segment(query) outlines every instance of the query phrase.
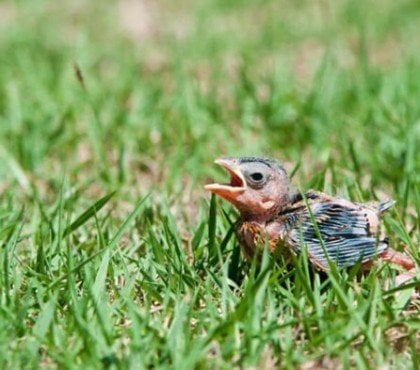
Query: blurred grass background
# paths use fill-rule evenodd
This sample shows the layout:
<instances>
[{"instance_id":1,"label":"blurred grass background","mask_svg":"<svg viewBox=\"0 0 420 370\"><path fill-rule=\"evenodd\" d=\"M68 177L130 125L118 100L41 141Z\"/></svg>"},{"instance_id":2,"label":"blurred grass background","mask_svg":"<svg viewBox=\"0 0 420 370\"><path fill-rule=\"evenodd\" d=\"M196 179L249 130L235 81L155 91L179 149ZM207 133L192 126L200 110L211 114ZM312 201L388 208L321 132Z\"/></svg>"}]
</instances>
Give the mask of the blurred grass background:
<instances>
[{"instance_id":1,"label":"blurred grass background","mask_svg":"<svg viewBox=\"0 0 420 370\"><path fill-rule=\"evenodd\" d=\"M358 200L393 198L398 201L395 213L386 223L393 245L418 254L420 99L420 4L415 0L347 1L152 1L142 0L53 2L20 0L0 2L0 255L2 263L0 343L2 367L77 366L84 364L122 367L153 366L260 366L275 367L316 366L327 357L325 366L337 366L336 356L344 366L416 366L417 325L403 310L386 312L386 299L372 287L381 312L373 314L376 327L362 333L372 341L352 346L352 334L344 334L337 329L349 324L349 333L359 325L343 319L355 314L350 311L323 333L302 337L295 311L283 340L272 334L250 343L229 326L209 340L205 334L224 322L217 312L229 314L240 300L257 309L246 319L240 316L229 319L243 331L259 334L252 320L266 313L273 319L273 330L281 330L266 301L287 318L287 303L279 304L276 279L262 280L274 293L254 303L253 278L232 294L226 281L220 282L225 266L223 260L205 265L208 244L231 245L234 252L235 241L225 237L230 222L224 217L207 237L208 197L201 188L210 178L221 177L211 162L217 157L227 155L265 155L280 159L289 171L298 166L294 181L302 188L311 187ZM402 355L389 350L384 332L395 325L404 327ZM95 201L117 189L117 196L92 208ZM341 353L333 344L345 340L350 349ZM198 302L205 302L207 309L195 316ZM318 311L314 326L327 325ZM179 265L169 269L170 261L179 257ZM75 69L82 71L83 83L77 79ZM222 205L233 220L235 216L227 205ZM171 351L179 340L184 349ZM185 314L196 324L185 325ZM94 259L99 250L108 257ZM137 209L138 200L150 195ZM359 345L361 355L351 352ZM319 296L333 302L325 292ZM98 298L105 308L97 309ZM375 339L381 348L372 348ZM368 292L366 302L373 301Z\"/></svg>"}]
</instances>

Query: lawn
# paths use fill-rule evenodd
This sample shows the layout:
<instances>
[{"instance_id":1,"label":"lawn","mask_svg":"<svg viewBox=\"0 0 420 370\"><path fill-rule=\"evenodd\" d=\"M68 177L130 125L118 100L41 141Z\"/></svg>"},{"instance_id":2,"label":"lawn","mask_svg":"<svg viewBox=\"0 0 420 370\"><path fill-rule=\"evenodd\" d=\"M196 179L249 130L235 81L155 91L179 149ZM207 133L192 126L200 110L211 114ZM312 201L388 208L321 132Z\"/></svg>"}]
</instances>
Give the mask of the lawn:
<instances>
[{"instance_id":1,"label":"lawn","mask_svg":"<svg viewBox=\"0 0 420 370\"><path fill-rule=\"evenodd\" d=\"M7 0L0 2L0 369L70 368L281 369L419 369L420 359L420 299L413 298L418 278L402 288L395 283L399 268L379 262L369 273L361 275L357 269L318 275L302 256L291 269L265 255L260 266L243 260L231 228L238 216L230 205L205 193L204 184L227 177L212 162L222 155L263 155L280 159L300 190L311 188L357 201L393 198L398 202L383 221L393 247L419 260L420 158L420 3L414 0L344 1L181 0L45 1Z\"/></svg>"}]
</instances>

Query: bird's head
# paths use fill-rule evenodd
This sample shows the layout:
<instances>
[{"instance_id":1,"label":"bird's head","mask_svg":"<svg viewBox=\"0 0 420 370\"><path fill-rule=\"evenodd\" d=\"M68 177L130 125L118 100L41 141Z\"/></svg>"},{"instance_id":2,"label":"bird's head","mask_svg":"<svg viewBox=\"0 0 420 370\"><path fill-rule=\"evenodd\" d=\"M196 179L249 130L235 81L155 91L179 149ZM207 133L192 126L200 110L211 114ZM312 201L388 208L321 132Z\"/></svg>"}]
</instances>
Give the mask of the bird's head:
<instances>
[{"instance_id":1,"label":"bird's head","mask_svg":"<svg viewBox=\"0 0 420 370\"><path fill-rule=\"evenodd\" d=\"M232 203L239 211L244 219L251 220L264 221L270 218L274 215L281 209L283 205L290 201L290 181L283 167L276 161L269 159L249 157L240 157L238 158L224 158L218 159L214 162L226 169L229 173L231 178L229 183L223 184L214 183L206 185L205 189L213 193L218 195Z\"/></svg>"}]
</instances>

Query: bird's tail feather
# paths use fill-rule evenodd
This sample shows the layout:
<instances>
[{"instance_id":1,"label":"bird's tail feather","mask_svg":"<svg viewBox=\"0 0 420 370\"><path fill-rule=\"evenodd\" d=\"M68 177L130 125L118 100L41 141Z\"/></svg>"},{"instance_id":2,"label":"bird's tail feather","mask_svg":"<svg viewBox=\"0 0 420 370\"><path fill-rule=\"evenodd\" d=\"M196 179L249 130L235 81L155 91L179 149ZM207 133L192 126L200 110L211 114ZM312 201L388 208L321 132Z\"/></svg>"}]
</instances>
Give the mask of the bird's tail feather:
<instances>
[{"instance_id":1,"label":"bird's tail feather","mask_svg":"<svg viewBox=\"0 0 420 370\"><path fill-rule=\"evenodd\" d=\"M392 200L388 200L379 203L378 208L379 213L382 213L386 211L390 208L395 205L396 201Z\"/></svg>"}]
</instances>

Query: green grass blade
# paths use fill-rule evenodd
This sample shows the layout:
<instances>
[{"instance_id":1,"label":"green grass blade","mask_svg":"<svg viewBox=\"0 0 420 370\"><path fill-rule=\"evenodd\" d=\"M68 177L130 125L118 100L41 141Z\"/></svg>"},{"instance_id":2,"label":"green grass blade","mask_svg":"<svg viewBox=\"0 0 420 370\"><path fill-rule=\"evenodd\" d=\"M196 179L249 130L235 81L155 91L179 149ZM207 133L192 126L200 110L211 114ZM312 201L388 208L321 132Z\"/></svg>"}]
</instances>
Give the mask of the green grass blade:
<instances>
[{"instance_id":1,"label":"green grass blade","mask_svg":"<svg viewBox=\"0 0 420 370\"><path fill-rule=\"evenodd\" d=\"M106 205L111 198L116 194L116 191L113 191L100 199L91 206L84 212L73 221L63 232L63 238L64 238L76 230L83 225Z\"/></svg>"}]
</instances>

